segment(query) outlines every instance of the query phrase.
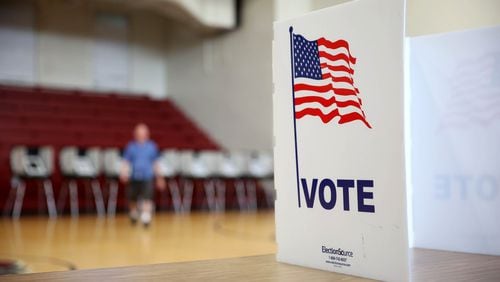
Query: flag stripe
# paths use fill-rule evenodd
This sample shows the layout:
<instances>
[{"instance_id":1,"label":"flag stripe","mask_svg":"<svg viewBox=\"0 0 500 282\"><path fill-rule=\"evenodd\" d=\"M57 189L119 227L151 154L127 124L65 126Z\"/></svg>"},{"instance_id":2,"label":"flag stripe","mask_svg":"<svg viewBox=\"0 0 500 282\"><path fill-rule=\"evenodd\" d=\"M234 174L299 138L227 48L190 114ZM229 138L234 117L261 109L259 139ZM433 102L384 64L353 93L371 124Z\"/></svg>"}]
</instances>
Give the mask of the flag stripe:
<instances>
[{"instance_id":1,"label":"flag stripe","mask_svg":"<svg viewBox=\"0 0 500 282\"><path fill-rule=\"evenodd\" d=\"M325 73L322 75L323 79L327 79L329 78L334 82L346 82L352 84L354 83L352 78L351 77L343 76L333 76L332 73Z\"/></svg>"},{"instance_id":2,"label":"flag stripe","mask_svg":"<svg viewBox=\"0 0 500 282\"><path fill-rule=\"evenodd\" d=\"M337 101L334 95L331 98L327 99L322 97L316 96L306 96L304 97L295 98L295 105L300 105L306 103L311 103L316 102L321 104L322 106L327 107L332 105L335 104L339 107L342 107L353 106L358 108L361 109L361 102L359 101L350 100L344 101Z\"/></svg>"},{"instance_id":3,"label":"flag stripe","mask_svg":"<svg viewBox=\"0 0 500 282\"><path fill-rule=\"evenodd\" d=\"M354 70L352 68L342 65L337 65L337 66L326 63L321 63L320 65L322 69L325 68L326 68L332 71L347 72L351 74L354 74Z\"/></svg>"},{"instance_id":4,"label":"flag stripe","mask_svg":"<svg viewBox=\"0 0 500 282\"><path fill-rule=\"evenodd\" d=\"M336 88L330 83L325 85L312 85L300 83L294 85L294 91L302 91L302 90L319 92L320 93L324 93L333 90L334 93L338 95L356 95L357 93L356 89Z\"/></svg>"},{"instance_id":5,"label":"flag stripe","mask_svg":"<svg viewBox=\"0 0 500 282\"><path fill-rule=\"evenodd\" d=\"M332 61L336 61L341 60L346 62L349 64L351 63L354 64L356 59L348 57L347 55L342 53L336 54L334 55L324 51L319 51L319 54L320 58L324 58L329 60Z\"/></svg>"},{"instance_id":6,"label":"flag stripe","mask_svg":"<svg viewBox=\"0 0 500 282\"><path fill-rule=\"evenodd\" d=\"M348 51L349 49L349 45L347 41L341 39L333 42L323 37L322 37L317 40L318 44L318 45L322 45L332 49L342 48L342 47L347 49Z\"/></svg>"},{"instance_id":7,"label":"flag stripe","mask_svg":"<svg viewBox=\"0 0 500 282\"><path fill-rule=\"evenodd\" d=\"M314 108L307 108L296 112L296 119L300 119L307 115L319 117L324 123L328 123L336 117L340 117L338 123L341 124L347 123L352 121L359 120L363 122L368 128L372 128L370 125L360 113L354 112L348 114L342 115L340 114L338 108L328 113L323 113L320 109Z\"/></svg>"}]
</instances>

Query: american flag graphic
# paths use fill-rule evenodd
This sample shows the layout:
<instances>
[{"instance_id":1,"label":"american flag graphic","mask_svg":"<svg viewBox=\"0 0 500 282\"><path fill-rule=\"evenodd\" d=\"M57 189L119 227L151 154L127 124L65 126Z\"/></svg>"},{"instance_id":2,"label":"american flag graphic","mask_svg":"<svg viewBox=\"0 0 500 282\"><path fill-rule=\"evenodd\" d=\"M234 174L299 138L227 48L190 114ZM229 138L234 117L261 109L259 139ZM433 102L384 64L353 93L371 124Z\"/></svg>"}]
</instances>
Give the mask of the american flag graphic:
<instances>
[{"instance_id":1,"label":"american flag graphic","mask_svg":"<svg viewBox=\"0 0 500 282\"><path fill-rule=\"evenodd\" d=\"M369 129L371 127L362 108L362 101L359 96L359 90L355 87L353 67L356 63L356 58L351 55L348 42L344 40L331 41L322 37L314 41L310 41L298 34L293 34L293 65L295 118L300 119L306 116L315 116L320 118L322 122L326 124L335 119L339 125L355 121L362 121Z\"/></svg>"},{"instance_id":2,"label":"american flag graphic","mask_svg":"<svg viewBox=\"0 0 500 282\"><path fill-rule=\"evenodd\" d=\"M435 131L451 128L463 129L467 127L486 126L497 123L500 118L500 53L489 53L485 54L479 54L468 59L463 59L457 63L452 74L442 79L449 88L451 94L441 108L440 115L440 123Z\"/></svg>"}]
</instances>

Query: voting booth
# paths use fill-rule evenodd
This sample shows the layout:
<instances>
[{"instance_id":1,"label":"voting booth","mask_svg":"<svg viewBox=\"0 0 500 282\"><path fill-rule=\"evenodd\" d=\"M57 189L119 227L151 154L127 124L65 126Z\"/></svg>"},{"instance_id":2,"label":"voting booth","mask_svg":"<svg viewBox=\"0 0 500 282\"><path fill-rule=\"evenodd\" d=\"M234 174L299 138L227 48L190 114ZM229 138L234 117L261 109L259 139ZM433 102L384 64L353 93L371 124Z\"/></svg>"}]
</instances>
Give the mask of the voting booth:
<instances>
[{"instance_id":1,"label":"voting booth","mask_svg":"<svg viewBox=\"0 0 500 282\"><path fill-rule=\"evenodd\" d=\"M408 281L408 247L404 144L404 0L372 0L350 2L308 14L299 18L275 23L273 49L275 162L276 208L276 233L278 248L277 261L387 281Z\"/></svg>"},{"instance_id":2,"label":"voting booth","mask_svg":"<svg viewBox=\"0 0 500 282\"><path fill-rule=\"evenodd\" d=\"M493 255L500 255L500 185L500 133L498 107L500 99L500 26L404 39L404 0L366 1L361 0L339 5L275 24L273 51L275 156L277 261L387 281L409 281L408 248L414 247Z\"/></svg>"},{"instance_id":3,"label":"voting booth","mask_svg":"<svg viewBox=\"0 0 500 282\"><path fill-rule=\"evenodd\" d=\"M411 154L411 203L413 207L413 235L415 247L495 255L500 255L500 87L500 26L409 38L409 96L411 100L410 114Z\"/></svg>"}]
</instances>

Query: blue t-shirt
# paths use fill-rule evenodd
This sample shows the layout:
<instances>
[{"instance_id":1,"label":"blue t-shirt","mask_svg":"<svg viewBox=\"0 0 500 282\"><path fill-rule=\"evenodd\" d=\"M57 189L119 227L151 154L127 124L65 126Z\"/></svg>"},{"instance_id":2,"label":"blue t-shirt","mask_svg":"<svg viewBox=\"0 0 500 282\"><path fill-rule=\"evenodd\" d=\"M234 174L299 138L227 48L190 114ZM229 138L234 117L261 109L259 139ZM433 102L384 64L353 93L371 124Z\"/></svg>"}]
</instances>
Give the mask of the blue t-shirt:
<instances>
[{"instance_id":1,"label":"blue t-shirt","mask_svg":"<svg viewBox=\"0 0 500 282\"><path fill-rule=\"evenodd\" d=\"M154 163L159 155L158 149L156 144L152 141L148 140L147 142L141 143L134 141L130 142L127 146L124 152L124 159L130 163L132 171L131 178L133 180L149 180L153 179L154 175Z\"/></svg>"}]
</instances>

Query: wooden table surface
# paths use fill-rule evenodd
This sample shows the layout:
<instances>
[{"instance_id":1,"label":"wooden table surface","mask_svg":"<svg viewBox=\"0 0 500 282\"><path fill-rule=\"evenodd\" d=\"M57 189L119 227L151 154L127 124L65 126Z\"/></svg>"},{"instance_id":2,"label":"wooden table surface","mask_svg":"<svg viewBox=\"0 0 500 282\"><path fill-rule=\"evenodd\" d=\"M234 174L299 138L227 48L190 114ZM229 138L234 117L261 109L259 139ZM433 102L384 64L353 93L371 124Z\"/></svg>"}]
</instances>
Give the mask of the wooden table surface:
<instances>
[{"instance_id":1,"label":"wooden table surface","mask_svg":"<svg viewBox=\"0 0 500 282\"><path fill-rule=\"evenodd\" d=\"M29 274L10 276L0 276L0 281L141 281L191 281L195 280L202 281L371 281L362 278L305 268L276 262L274 255L247 257L175 263L149 265L115 268ZM411 251L412 281L500 281L500 256L489 256L419 249L415 249Z\"/></svg>"}]
</instances>

